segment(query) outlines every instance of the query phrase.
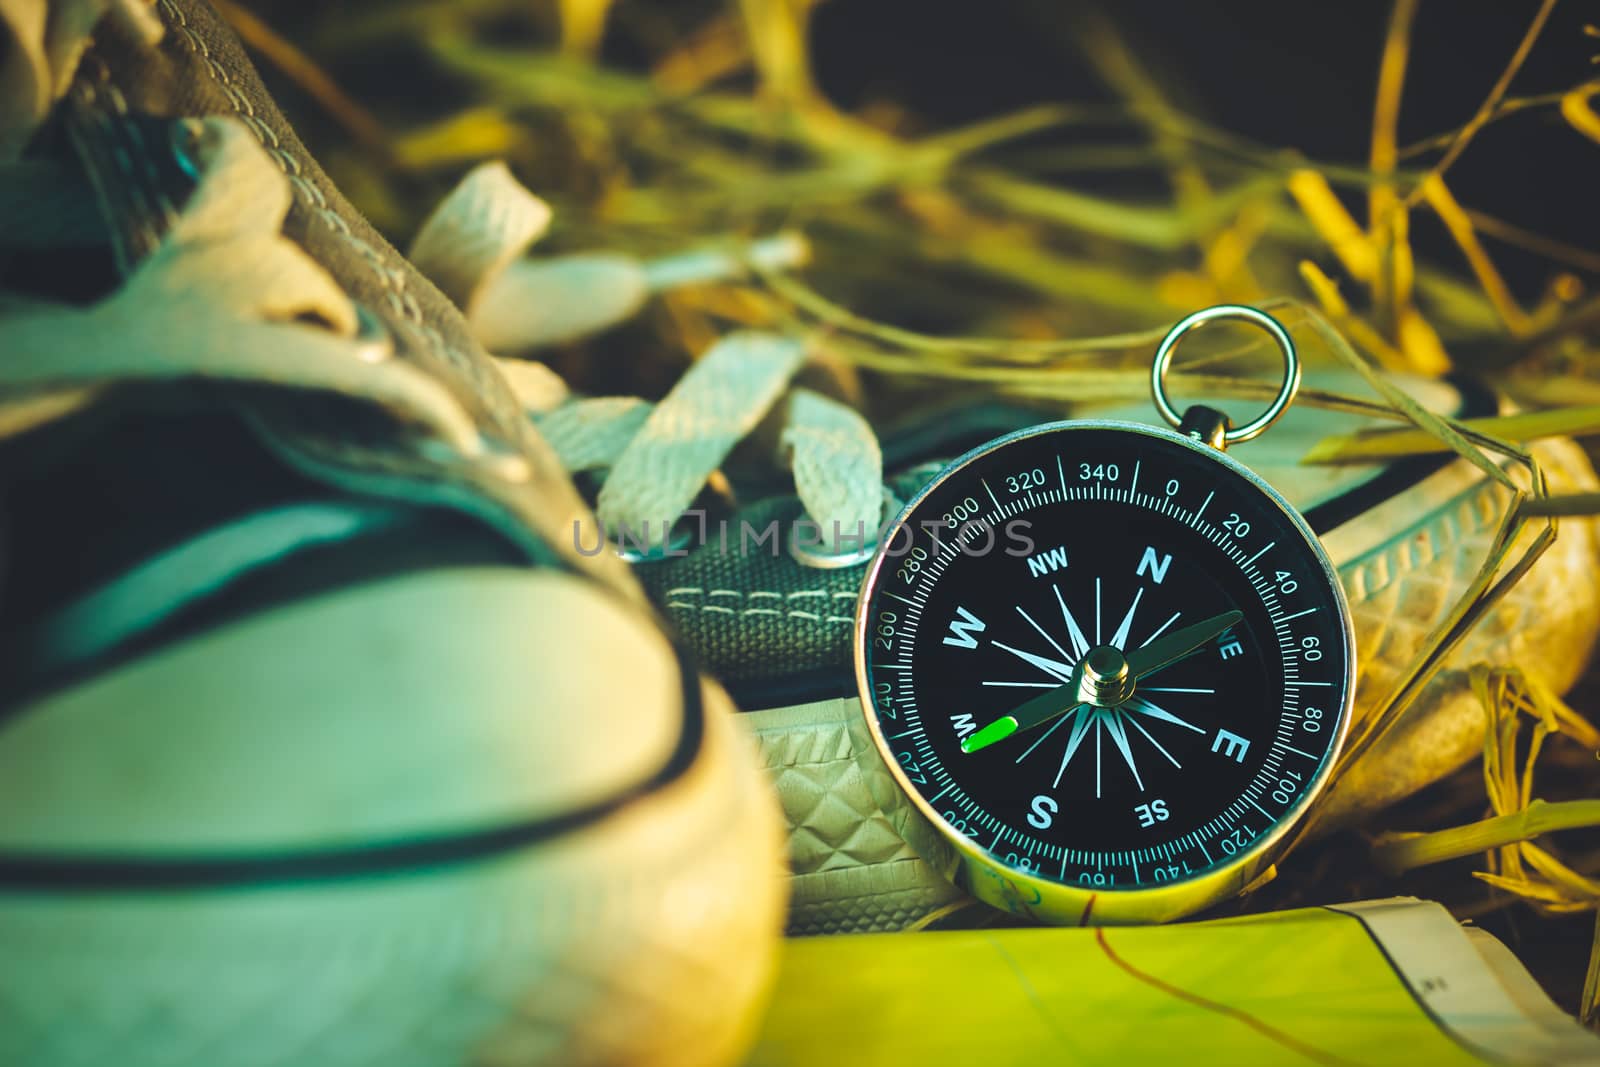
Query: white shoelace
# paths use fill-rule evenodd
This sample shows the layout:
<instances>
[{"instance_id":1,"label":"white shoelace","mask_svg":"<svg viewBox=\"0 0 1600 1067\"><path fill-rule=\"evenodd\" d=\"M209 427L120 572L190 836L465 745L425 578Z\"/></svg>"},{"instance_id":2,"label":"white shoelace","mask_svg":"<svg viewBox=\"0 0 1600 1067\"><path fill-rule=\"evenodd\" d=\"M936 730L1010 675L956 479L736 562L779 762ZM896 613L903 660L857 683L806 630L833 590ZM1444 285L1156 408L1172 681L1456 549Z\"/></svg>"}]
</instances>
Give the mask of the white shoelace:
<instances>
[{"instance_id":1,"label":"white shoelace","mask_svg":"<svg viewBox=\"0 0 1600 1067\"><path fill-rule=\"evenodd\" d=\"M832 530L848 538L874 533L883 518L882 455L869 423L849 405L790 383L808 358L804 341L771 333L744 330L724 337L704 353L658 405L633 397L575 398L550 370L527 360L499 359L517 395L569 471L605 472L597 510L606 531L627 530L657 543L739 443L777 408L782 424L779 460L792 470L801 503L826 540ZM695 251L645 263L620 255L565 255L536 261L524 255L550 224L550 209L498 164L485 164L468 175L425 223L411 251L412 261L462 307L477 337L491 352L519 355L607 328L634 313L654 291L738 275L753 266L775 269L797 264L806 255L804 243L789 234L751 243L737 252Z\"/></svg>"},{"instance_id":2,"label":"white shoelace","mask_svg":"<svg viewBox=\"0 0 1600 1067\"><path fill-rule=\"evenodd\" d=\"M162 245L112 294L91 308L29 302L0 317L8 357L0 364L0 426L13 432L72 411L107 385L140 380L203 378L307 388L374 400L467 456L482 447L475 425L443 386L401 361L386 359L387 344L362 334L357 310L332 277L281 232L291 197L286 181L248 132L229 119L198 121L200 182ZM531 360L498 360L523 404L569 471L604 472L598 514L607 531L626 529L659 542L737 445L776 409L782 424L778 462L788 464L807 515L822 531L869 537L883 518L882 455L869 423L848 405L790 382L808 359L802 340L746 330L723 338L706 351L658 405L630 397L575 398L555 374ZM551 212L497 163L472 172L422 227L412 257L462 307L479 338L493 351L522 354L614 325L663 288L734 276L754 265L778 269L804 259L805 245L796 236L780 235L736 250L699 250L648 263L617 255L571 255L532 261L523 254L547 227Z\"/></svg>"}]
</instances>

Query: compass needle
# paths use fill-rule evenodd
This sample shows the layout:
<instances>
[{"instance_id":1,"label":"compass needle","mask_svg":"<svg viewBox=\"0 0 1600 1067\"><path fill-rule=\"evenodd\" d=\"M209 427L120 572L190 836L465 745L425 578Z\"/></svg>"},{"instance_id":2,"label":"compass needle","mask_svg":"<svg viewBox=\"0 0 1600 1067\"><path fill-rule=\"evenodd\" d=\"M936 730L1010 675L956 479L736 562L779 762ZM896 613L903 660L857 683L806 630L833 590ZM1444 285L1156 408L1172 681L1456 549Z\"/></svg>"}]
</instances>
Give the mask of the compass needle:
<instances>
[{"instance_id":1,"label":"compass needle","mask_svg":"<svg viewBox=\"0 0 1600 1067\"><path fill-rule=\"evenodd\" d=\"M856 602L853 648L861 712L893 795L859 814L903 834L931 833L952 861L926 865L916 890L938 890L935 878L951 878L988 903L1041 922L1169 921L1219 902L1283 859L1297 821L1326 783L1348 728L1355 668L1349 613L1336 572L1305 521L1267 484L1222 449L1269 425L1294 391L1294 359L1286 336L1262 313L1230 306L1184 320L1172 337L1209 318L1243 318L1278 337L1290 374L1268 414L1234 429L1222 413L1198 407L1166 416L1178 431L1126 422L1073 420L1022 430L965 453L918 491L883 535ZM823 729L840 762L863 756L840 751L834 700L793 709L795 729ZM842 908L867 907L846 878L828 888ZM1160 408L1172 338L1151 372ZM1007 540L1013 520L1027 524L1031 537ZM793 803L815 804L809 786ZM926 826L900 817L916 811Z\"/></svg>"},{"instance_id":2,"label":"compass needle","mask_svg":"<svg viewBox=\"0 0 1600 1067\"><path fill-rule=\"evenodd\" d=\"M1226 632L1243 618L1242 611L1229 610L1204 621L1176 631L1157 641L1153 641L1129 653L1127 660L1128 670L1137 681L1197 651L1210 641Z\"/></svg>"}]
</instances>

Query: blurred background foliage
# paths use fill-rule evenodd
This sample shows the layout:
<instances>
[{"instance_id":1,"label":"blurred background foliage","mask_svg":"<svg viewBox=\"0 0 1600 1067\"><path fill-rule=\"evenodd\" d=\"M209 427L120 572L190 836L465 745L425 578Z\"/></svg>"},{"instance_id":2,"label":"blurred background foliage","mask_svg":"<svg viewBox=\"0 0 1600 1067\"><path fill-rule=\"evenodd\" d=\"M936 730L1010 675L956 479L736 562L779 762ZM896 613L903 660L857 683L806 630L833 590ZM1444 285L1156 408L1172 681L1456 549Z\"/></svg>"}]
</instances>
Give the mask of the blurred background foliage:
<instances>
[{"instance_id":1,"label":"blurred background foliage","mask_svg":"<svg viewBox=\"0 0 1600 1067\"><path fill-rule=\"evenodd\" d=\"M218 0L334 180L402 248L434 206L475 163L500 158L554 209L554 226L534 254L600 250L648 256L797 230L812 246L806 271L670 290L621 328L540 354L580 392L660 396L717 335L738 324L820 330L838 389L878 419L961 388L1029 399L1056 415L1087 400L1140 399L1153 342L1181 314L1218 301L1272 306L1316 360L1349 345L1385 369L1434 377L1464 370L1492 381L1536 416L1516 436L1600 431L1600 185L1600 32L1592 5L1548 0L1199 4L1173 0L415 0ZM1581 1010L1600 881L1600 811L1567 806L1560 843L1503 844L1506 835L1380 842L1355 833L1312 844L1249 908L1408 893L1437 898L1508 940L1564 1007ZM1595 731L1535 682L1502 672L1478 679L1491 726L1484 759L1389 813L1390 827L1443 827L1496 815L1517 822L1511 841L1541 833L1531 763L1540 758L1539 796L1594 797ZM1231 347L1184 359L1243 393L1275 389L1271 352L1238 334ZM1600 706L1600 672L1569 699L1580 712Z\"/></svg>"}]
</instances>

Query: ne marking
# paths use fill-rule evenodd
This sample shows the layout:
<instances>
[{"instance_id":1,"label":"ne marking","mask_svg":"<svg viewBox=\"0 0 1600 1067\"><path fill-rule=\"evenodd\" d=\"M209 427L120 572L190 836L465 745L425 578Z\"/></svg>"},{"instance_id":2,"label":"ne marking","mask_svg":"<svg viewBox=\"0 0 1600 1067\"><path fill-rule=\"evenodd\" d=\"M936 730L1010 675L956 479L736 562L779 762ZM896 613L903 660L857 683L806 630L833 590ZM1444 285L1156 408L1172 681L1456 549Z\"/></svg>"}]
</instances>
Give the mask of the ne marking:
<instances>
[{"instance_id":1,"label":"ne marking","mask_svg":"<svg viewBox=\"0 0 1600 1067\"><path fill-rule=\"evenodd\" d=\"M1275 541L1269 543L1261 549L1253 556L1244 562L1243 566L1248 567L1254 564L1257 559L1258 559L1268 551L1275 546Z\"/></svg>"}]
</instances>

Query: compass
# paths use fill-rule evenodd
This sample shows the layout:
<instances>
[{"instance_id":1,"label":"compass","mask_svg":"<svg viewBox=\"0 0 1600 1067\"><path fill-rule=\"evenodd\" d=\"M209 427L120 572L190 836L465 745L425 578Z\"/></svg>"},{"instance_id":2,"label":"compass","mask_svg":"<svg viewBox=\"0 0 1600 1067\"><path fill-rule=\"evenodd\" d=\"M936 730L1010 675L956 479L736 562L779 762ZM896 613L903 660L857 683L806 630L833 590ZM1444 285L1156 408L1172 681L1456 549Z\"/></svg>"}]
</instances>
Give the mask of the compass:
<instances>
[{"instance_id":1,"label":"compass","mask_svg":"<svg viewBox=\"0 0 1600 1067\"><path fill-rule=\"evenodd\" d=\"M1176 325L1158 351L1152 378L1157 407L1177 429L1081 419L1035 426L982 445L953 462L906 506L886 535L867 573L856 617L856 669L868 726L894 780L961 858L956 879L982 900L1049 922L1134 922L1172 919L1242 891L1269 869L1327 777L1347 728L1354 678L1353 639L1345 600L1333 568L1308 525L1276 492L1223 449L1265 431L1294 397L1299 370L1291 340L1276 321L1254 308L1228 306L1200 311ZM1188 331L1216 319L1240 319L1269 330L1285 356L1285 385L1270 410L1238 430L1211 408L1173 409L1162 385L1172 351Z\"/></svg>"}]
</instances>

